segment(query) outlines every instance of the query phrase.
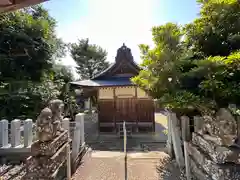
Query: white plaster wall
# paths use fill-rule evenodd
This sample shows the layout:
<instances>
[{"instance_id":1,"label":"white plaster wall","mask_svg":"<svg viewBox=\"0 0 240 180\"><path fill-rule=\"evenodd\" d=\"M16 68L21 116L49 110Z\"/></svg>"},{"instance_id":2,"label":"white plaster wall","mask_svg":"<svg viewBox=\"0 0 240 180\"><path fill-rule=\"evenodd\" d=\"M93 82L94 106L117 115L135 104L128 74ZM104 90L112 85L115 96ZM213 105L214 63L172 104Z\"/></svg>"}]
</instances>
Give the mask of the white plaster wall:
<instances>
[{"instance_id":1,"label":"white plaster wall","mask_svg":"<svg viewBox=\"0 0 240 180\"><path fill-rule=\"evenodd\" d=\"M115 87L115 95L119 98L129 98L134 97L136 96L135 87L133 86L125 86L123 87ZM105 88L100 88L99 91L99 99L113 99L114 97L114 92L113 87L109 87ZM137 88L137 97L140 98L149 98L149 97L145 91L139 88Z\"/></svg>"},{"instance_id":2,"label":"white plaster wall","mask_svg":"<svg viewBox=\"0 0 240 180\"><path fill-rule=\"evenodd\" d=\"M99 91L99 99L113 99L114 98L113 89L114 88L100 88Z\"/></svg>"},{"instance_id":3,"label":"white plaster wall","mask_svg":"<svg viewBox=\"0 0 240 180\"><path fill-rule=\"evenodd\" d=\"M135 96L135 87L129 86L125 86L123 87L116 87L115 91L115 95L119 98L130 98Z\"/></svg>"}]
</instances>

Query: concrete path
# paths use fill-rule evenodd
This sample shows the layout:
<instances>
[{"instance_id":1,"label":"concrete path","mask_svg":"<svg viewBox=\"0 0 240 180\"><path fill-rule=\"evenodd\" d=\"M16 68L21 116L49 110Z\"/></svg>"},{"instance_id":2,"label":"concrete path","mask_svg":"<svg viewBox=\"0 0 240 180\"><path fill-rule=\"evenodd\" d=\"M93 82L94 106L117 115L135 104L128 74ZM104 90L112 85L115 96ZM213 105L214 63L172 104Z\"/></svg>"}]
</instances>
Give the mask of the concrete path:
<instances>
[{"instance_id":1,"label":"concrete path","mask_svg":"<svg viewBox=\"0 0 240 180\"><path fill-rule=\"evenodd\" d=\"M124 154L121 152L97 151L91 153L90 157L88 157L85 161L78 169L74 175L72 179L75 180L123 180L125 175L124 166ZM128 154L127 167L128 180L160 180L159 177L158 167L161 165L159 159L168 158L168 155L163 152L134 153L133 152Z\"/></svg>"},{"instance_id":2,"label":"concrete path","mask_svg":"<svg viewBox=\"0 0 240 180\"><path fill-rule=\"evenodd\" d=\"M135 137L128 140L128 148L127 168L128 180L181 180L180 172L170 161L169 155L164 152L165 148L165 144L167 139L167 119L165 115L161 113L155 113L155 120L156 124L155 129L155 133L150 135L139 135ZM125 170L124 165L125 165L123 149L123 140L116 137L104 136L100 136L88 145L93 149L91 153L84 157L83 164L79 167L74 175L73 174L72 180L124 180Z\"/></svg>"}]
</instances>

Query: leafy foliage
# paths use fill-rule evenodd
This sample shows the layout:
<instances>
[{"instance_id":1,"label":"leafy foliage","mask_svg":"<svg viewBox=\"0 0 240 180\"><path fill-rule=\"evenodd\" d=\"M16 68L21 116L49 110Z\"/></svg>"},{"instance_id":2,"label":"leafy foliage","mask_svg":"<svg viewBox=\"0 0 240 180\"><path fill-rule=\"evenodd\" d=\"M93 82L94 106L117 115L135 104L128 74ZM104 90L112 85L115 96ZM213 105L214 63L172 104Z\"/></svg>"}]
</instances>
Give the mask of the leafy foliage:
<instances>
[{"instance_id":1,"label":"leafy foliage","mask_svg":"<svg viewBox=\"0 0 240 180\"><path fill-rule=\"evenodd\" d=\"M31 81L25 82L25 86L21 83L19 88L15 91L14 90L6 89L7 87L5 86L6 92L0 96L1 107L0 112L1 117L10 119L15 118L36 118L36 115L41 112L39 111L46 106L51 99L59 98L65 100L66 105L69 105L68 98L74 99L73 98L73 94L69 94L66 86L68 82L74 80L70 78L73 76L68 76L68 74L64 74L64 75L59 72L59 64L57 69L52 68L52 72L47 73L42 77L40 82L33 82ZM66 66L61 68L66 69ZM68 111L65 112L68 114ZM73 99L72 102L74 104Z\"/></svg>"},{"instance_id":2,"label":"leafy foliage","mask_svg":"<svg viewBox=\"0 0 240 180\"><path fill-rule=\"evenodd\" d=\"M73 59L74 59L78 66L77 69L81 79L88 79L92 78L99 73L104 70L109 66L109 64L106 60L107 54L107 52L99 46L94 44L89 44L89 40L87 39L82 39L75 43L71 44L70 49L71 55Z\"/></svg>"},{"instance_id":3,"label":"leafy foliage","mask_svg":"<svg viewBox=\"0 0 240 180\"><path fill-rule=\"evenodd\" d=\"M35 6L33 7L1 15L0 20L0 58L1 56L0 67L0 117L9 119L25 117L35 119L41 108L43 108L50 99L59 97L62 93L64 84L73 76L62 74L63 68L60 68L60 71L55 67L53 59L64 56L66 50L66 46L61 39L57 38L55 31L56 22L42 6Z\"/></svg>"},{"instance_id":4,"label":"leafy foliage","mask_svg":"<svg viewBox=\"0 0 240 180\"><path fill-rule=\"evenodd\" d=\"M230 104L240 105L240 75L240 51L239 31L240 7L236 0L226 1L198 1L202 4L201 12L201 16L194 21L183 28L175 24L171 23L152 28L152 33L155 46L152 50L146 45L140 45L141 52L143 61L142 65L143 69L137 77L132 80L141 87L149 92L154 98L158 99L161 106L172 109L180 113L184 114L193 112L207 114L211 114L221 107L226 107Z\"/></svg>"},{"instance_id":5,"label":"leafy foliage","mask_svg":"<svg viewBox=\"0 0 240 180\"><path fill-rule=\"evenodd\" d=\"M55 34L55 30L56 23L54 19L49 16L47 11L40 6L37 6L32 9L27 9L6 14L1 15L0 26L0 52L1 60L0 69L1 73L0 80L5 81L6 77L15 81L24 80L28 80L39 81L44 71L51 68L52 64L52 56L58 52L59 46L63 46L62 41L57 38Z\"/></svg>"},{"instance_id":6,"label":"leafy foliage","mask_svg":"<svg viewBox=\"0 0 240 180\"><path fill-rule=\"evenodd\" d=\"M199 2L201 6L200 17L193 22L189 24L185 27L186 37L186 42L188 46L192 48L194 53L199 57L214 56L227 56L232 52L236 50L240 49L240 33L239 31L240 27L240 23L239 19L240 15L240 3L236 0L213 0L209 1L201 0Z\"/></svg>"}]
</instances>

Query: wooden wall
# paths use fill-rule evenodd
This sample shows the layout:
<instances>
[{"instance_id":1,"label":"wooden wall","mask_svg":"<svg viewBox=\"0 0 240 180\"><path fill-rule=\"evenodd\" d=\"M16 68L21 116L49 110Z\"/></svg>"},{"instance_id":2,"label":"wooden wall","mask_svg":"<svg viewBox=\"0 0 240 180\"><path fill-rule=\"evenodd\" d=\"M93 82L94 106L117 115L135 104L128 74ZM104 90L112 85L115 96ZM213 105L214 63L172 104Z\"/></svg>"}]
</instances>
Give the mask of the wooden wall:
<instances>
[{"instance_id":1,"label":"wooden wall","mask_svg":"<svg viewBox=\"0 0 240 180\"><path fill-rule=\"evenodd\" d=\"M133 86L125 86L123 87L108 87L100 88L98 92L98 98L99 120L99 126L111 126L116 128L117 124L126 121L127 123L131 123L137 126L143 126L144 124L148 126L152 126L154 130L155 123L154 120L154 103L152 98L147 95L144 91L137 87Z\"/></svg>"},{"instance_id":2,"label":"wooden wall","mask_svg":"<svg viewBox=\"0 0 240 180\"><path fill-rule=\"evenodd\" d=\"M121 98L135 98L146 99L150 99L152 98L148 96L146 92L139 88L134 86L124 86L122 87L105 87L99 88L98 92L98 99L102 99L104 100L108 99Z\"/></svg>"}]
</instances>

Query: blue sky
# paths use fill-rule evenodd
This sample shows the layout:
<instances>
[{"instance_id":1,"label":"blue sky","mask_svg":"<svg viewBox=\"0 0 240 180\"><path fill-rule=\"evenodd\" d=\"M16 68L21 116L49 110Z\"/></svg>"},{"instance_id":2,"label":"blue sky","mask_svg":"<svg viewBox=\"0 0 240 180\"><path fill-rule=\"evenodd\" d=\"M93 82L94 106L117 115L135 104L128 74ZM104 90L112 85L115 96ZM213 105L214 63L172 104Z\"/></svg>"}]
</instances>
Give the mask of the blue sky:
<instances>
[{"instance_id":1,"label":"blue sky","mask_svg":"<svg viewBox=\"0 0 240 180\"><path fill-rule=\"evenodd\" d=\"M89 38L90 42L99 45L108 51L108 61L113 62L116 55L116 51L124 42L132 51L135 61L141 63L138 45L142 43L152 45L151 26L160 25L169 22L175 22L180 24L184 24L189 22L196 18L199 11L199 8L195 0L51 0L42 4L49 10L51 15L58 21L57 34L66 42L76 42L78 38ZM75 63L68 54L62 61L66 65L74 66Z\"/></svg>"}]
</instances>

